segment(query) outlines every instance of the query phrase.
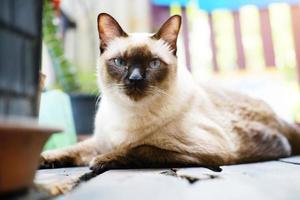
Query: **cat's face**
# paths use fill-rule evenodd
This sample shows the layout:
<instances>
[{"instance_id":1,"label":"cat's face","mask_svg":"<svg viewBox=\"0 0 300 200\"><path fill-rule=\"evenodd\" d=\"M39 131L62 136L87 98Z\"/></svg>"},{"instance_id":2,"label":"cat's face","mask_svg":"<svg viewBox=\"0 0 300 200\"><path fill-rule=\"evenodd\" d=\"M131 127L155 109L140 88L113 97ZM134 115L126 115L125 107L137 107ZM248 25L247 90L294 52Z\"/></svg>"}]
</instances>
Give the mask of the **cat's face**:
<instances>
[{"instance_id":1,"label":"cat's face","mask_svg":"<svg viewBox=\"0 0 300 200\"><path fill-rule=\"evenodd\" d=\"M107 14L103 13L98 16L98 30L101 43L100 48L101 54L99 71L101 88L103 91L107 90L124 95L135 101L138 101L146 97L155 95L162 94L169 88L176 76L177 67L176 50L176 42L180 26L181 20L180 16L174 16L167 20L156 34L147 34L143 33L129 34L125 33L115 19Z\"/></svg>"}]
</instances>

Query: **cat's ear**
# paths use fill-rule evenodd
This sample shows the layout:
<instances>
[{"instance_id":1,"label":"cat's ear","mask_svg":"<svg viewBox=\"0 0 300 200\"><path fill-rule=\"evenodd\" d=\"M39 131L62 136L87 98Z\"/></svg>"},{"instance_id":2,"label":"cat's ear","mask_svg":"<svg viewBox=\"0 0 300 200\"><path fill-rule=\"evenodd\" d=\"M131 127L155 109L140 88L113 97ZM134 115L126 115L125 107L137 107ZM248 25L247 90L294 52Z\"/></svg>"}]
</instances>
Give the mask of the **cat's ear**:
<instances>
[{"instance_id":1,"label":"cat's ear","mask_svg":"<svg viewBox=\"0 0 300 200\"><path fill-rule=\"evenodd\" d=\"M173 15L175 16L170 17L161 27L157 33L152 36L153 38L157 39L161 39L168 43L174 51L173 52L175 55L176 53L177 47L176 45L179 32L181 24L181 16L177 15Z\"/></svg>"},{"instance_id":2,"label":"cat's ear","mask_svg":"<svg viewBox=\"0 0 300 200\"><path fill-rule=\"evenodd\" d=\"M106 13L100 13L98 16L97 20L98 26L98 30L100 41L100 51L103 52L107 46L109 42L113 40L118 37L126 37L128 36L123 30L116 20L113 17Z\"/></svg>"}]
</instances>

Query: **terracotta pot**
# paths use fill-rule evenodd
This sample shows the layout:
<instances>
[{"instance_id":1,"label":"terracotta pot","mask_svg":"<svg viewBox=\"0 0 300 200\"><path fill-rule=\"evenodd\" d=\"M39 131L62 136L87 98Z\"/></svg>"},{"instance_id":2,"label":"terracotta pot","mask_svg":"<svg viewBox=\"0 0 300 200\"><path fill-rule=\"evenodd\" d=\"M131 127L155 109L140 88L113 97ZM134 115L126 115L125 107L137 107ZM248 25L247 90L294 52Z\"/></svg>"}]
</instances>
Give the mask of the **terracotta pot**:
<instances>
[{"instance_id":1,"label":"terracotta pot","mask_svg":"<svg viewBox=\"0 0 300 200\"><path fill-rule=\"evenodd\" d=\"M0 155L0 194L9 193L17 191L24 190L30 187L33 183L35 172L38 169L40 153L41 153L43 146L49 137L52 133L61 131L61 130L48 127L40 126L35 122L22 119L16 120L6 120L0 119L0 148L1 146Z\"/></svg>"}]
</instances>

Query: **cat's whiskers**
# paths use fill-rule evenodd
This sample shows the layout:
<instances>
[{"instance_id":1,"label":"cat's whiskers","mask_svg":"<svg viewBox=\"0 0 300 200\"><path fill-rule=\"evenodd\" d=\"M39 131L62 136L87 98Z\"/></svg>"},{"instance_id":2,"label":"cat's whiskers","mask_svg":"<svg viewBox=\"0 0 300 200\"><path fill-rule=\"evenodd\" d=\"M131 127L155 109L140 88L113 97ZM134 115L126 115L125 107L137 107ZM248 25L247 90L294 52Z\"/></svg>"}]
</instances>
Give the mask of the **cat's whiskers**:
<instances>
[{"instance_id":1,"label":"cat's whiskers","mask_svg":"<svg viewBox=\"0 0 300 200\"><path fill-rule=\"evenodd\" d=\"M154 94L158 93L168 97L172 99L172 100L176 100L177 99L173 96L169 94L163 90L155 86L150 85L149 88L151 89L147 91L151 92L150 93Z\"/></svg>"},{"instance_id":2,"label":"cat's whiskers","mask_svg":"<svg viewBox=\"0 0 300 200\"><path fill-rule=\"evenodd\" d=\"M107 86L103 87L103 89L109 90L110 89L115 88L119 89L123 87L125 85L123 84L114 84ZM120 86L121 86L121 87L120 88Z\"/></svg>"},{"instance_id":3,"label":"cat's whiskers","mask_svg":"<svg viewBox=\"0 0 300 200\"><path fill-rule=\"evenodd\" d=\"M157 94L165 96L175 101L176 99L175 97L169 94L165 91L161 89L158 87L148 84L148 86L146 90L147 93L148 91L148 93L153 95L157 95ZM122 90L129 89L127 88L129 87L124 84L119 84L115 83L117 84L112 84L108 86L102 88L108 90L113 89ZM100 101L101 95L97 98L97 104ZM142 91L138 89L140 88L135 88L139 91L137 92L142 92Z\"/></svg>"}]
</instances>

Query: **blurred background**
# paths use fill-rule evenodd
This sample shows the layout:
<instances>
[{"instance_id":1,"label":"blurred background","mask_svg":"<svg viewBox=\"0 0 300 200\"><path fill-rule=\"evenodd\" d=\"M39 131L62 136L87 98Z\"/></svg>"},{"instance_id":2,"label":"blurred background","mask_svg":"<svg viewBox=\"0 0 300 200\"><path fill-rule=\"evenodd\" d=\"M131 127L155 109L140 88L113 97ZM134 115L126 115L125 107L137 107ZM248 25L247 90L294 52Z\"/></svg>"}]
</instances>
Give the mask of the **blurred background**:
<instances>
[{"instance_id":1,"label":"blurred background","mask_svg":"<svg viewBox=\"0 0 300 200\"><path fill-rule=\"evenodd\" d=\"M90 137L93 132L95 111L101 99L101 93L96 84L96 68L99 55L99 43L96 18L99 13L106 12L116 18L126 32L155 32L172 14L181 14L183 22L178 42L178 64L188 69L198 83L202 81L243 92L251 96L263 99L271 105L278 115L291 122L300 123L300 98L299 94L300 72L300 0L25 0L0 0L0 161L0 200L3 192L26 188L31 185L39 162L39 156L44 144L52 132L64 131L52 135L45 145L43 150L65 147Z\"/></svg>"},{"instance_id":2,"label":"blurred background","mask_svg":"<svg viewBox=\"0 0 300 200\"><path fill-rule=\"evenodd\" d=\"M42 71L46 76L46 88L48 92L43 94L40 114L49 121L58 117L48 116L49 110L53 113L60 104L57 96L66 95L65 98L71 98L71 112L75 121L76 132L82 134L91 133L93 128L93 113L95 109L95 102L99 101L99 92L96 83L96 67L99 54L99 42L97 30L97 15L101 12L107 12L117 20L126 32L155 32L170 15L179 14L183 17L183 24L178 42L178 62L189 69L196 81L207 81L220 86L235 89L255 97L261 98L268 102L280 116L289 121L300 122L300 98L299 94L300 54L300 0L294 0L187 0L44 0L42 56ZM53 93L52 89L59 89L64 92L62 95L59 90ZM49 106L43 106L46 101ZM65 100L68 105L69 100Z\"/></svg>"}]
</instances>

